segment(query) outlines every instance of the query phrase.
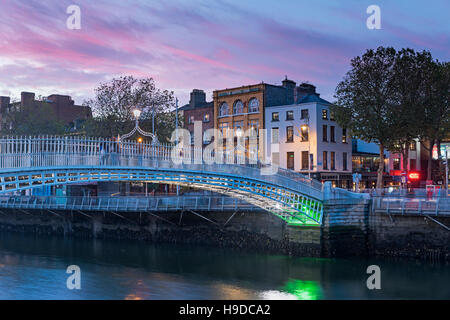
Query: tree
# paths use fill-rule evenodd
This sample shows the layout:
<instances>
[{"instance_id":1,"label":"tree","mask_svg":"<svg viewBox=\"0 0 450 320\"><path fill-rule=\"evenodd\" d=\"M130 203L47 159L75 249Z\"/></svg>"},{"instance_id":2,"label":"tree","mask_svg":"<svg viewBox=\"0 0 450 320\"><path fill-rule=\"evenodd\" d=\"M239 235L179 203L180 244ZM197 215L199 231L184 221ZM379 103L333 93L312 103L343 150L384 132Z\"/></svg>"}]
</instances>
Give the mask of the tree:
<instances>
[{"instance_id":1,"label":"tree","mask_svg":"<svg viewBox=\"0 0 450 320\"><path fill-rule=\"evenodd\" d=\"M152 131L152 117L154 111L155 117L155 130L159 136L164 132L169 131L169 137L171 132L175 127L175 120L172 121L172 117L175 101L173 93L166 90L161 90L157 88L153 79L149 78L137 79L132 76L123 76L125 77L114 78L109 82L100 84L95 90L96 94L95 98L84 103L91 106L93 110L94 118L86 123L85 128L88 135L108 137L116 136L119 134L124 134L132 130L134 123L133 109L138 108L142 111L140 122L142 128L147 131ZM166 140L164 135L161 140Z\"/></svg>"},{"instance_id":2,"label":"tree","mask_svg":"<svg viewBox=\"0 0 450 320\"><path fill-rule=\"evenodd\" d=\"M65 124L57 120L57 117L52 107L47 102L40 102L40 106L23 106L18 103L13 103L13 107L5 114L6 120L5 124L1 130L3 135L25 135L29 136L36 135L55 135L64 134L66 130Z\"/></svg>"},{"instance_id":3,"label":"tree","mask_svg":"<svg viewBox=\"0 0 450 320\"><path fill-rule=\"evenodd\" d=\"M366 51L361 57L356 57L351 60L351 70L347 72L343 80L338 85L336 89L335 96L337 106L331 107L334 113L338 124L351 130L352 135L367 142L376 142L379 146L380 161L377 176L377 189L383 188L384 154L385 149L393 146L395 140L392 135L395 123L394 119L393 106L395 103L393 70L395 62L396 49L380 47L375 51L371 49Z\"/></svg>"},{"instance_id":4,"label":"tree","mask_svg":"<svg viewBox=\"0 0 450 320\"><path fill-rule=\"evenodd\" d=\"M449 138L450 126L450 108L449 104L450 88L450 62L445 62L433 61L426 72L427 76L421 93L421 99L422 103L418 115L421 120L419 138L429 153L429 158L427 170L427 179L431 181L432 175L432 149L434 144L439 144L442 139Z\"/></svg>"},{"instance_id":5,"label":"tree","mask_svg":"<svg viewBox=\"0 0 450 320\"><path fill-rule=\"evenodd\" d=\"M424 105L423 96L422 92L426 85L426 80L430 67L433 63L432 57L429 51L416 52L412 49L407 48L397 52L393 71L393 82L395 103L393 105L393 119L394 123L393 130L393 135L395 142L390 151L397 152L402 155L403 163L403 168L406 170L408 163L410 145L420 134L424 123L423 118L419 116Z\"/></svg>"}]
</instances>

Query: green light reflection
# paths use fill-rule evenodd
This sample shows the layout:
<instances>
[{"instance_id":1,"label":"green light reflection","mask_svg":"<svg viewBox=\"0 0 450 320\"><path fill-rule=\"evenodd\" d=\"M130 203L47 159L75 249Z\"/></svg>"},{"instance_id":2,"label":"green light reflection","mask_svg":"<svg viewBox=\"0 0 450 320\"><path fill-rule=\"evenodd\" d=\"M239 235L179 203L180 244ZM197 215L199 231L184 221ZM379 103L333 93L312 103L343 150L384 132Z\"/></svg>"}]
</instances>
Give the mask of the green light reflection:
<instances>
[{"instance_id":1,"label":"green light reflection","mask_svg":"<svg viewBox=\"0 0 450 320\"><path fill-rule=\"evenodd\" d=\"M320 287L318 283L314 281L307 281L290 279L284 286L282 290L295 296L300 300L319 300L322 296L322 292Z\"/></svg>"}]
</instances>

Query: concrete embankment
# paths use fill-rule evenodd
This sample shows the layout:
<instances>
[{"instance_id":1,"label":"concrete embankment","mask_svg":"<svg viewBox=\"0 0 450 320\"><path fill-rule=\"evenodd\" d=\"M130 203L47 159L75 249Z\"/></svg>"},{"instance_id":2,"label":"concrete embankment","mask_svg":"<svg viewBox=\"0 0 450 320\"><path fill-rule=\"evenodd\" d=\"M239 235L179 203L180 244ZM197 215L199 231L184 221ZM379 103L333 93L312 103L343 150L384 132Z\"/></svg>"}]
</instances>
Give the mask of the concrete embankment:
<instances>
[{"instance_id":1,"label":"concrete embankment","mask_svg":"<svg viewBox=\"0 0 450 320\"><path fill-rule=\"evenodd\" d=\"M273 215L263 211L231 212L164 212L154 213L136 212L120 213L102 212L54 211L3 209L0 212L0 231L5 232L15 232L90 238L129 239L165 243L179 243L233 248L278 254L319 257L380 256L407 257L426 259L450 260L450 232L440 225L423 216L391 216L386 213L372 213L370 200L331 200L326 202L324 209L323 225L319 227L297 227L285 225L284 221ZM438 217L441 223L450 227L450 217Z\"/></svg>"}]
</instances>

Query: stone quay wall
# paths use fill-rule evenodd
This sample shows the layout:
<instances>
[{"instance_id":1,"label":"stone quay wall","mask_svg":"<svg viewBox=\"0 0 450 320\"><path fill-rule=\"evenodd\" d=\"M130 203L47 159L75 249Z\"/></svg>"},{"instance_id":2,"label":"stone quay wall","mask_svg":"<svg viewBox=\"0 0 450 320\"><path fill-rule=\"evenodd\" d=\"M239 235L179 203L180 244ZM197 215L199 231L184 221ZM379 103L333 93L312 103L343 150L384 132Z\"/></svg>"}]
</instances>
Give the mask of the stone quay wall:
<instances>
[{"instance_id":1,"label":"stone quay wall","mask_svg":"<svg viewBox=\"0 0 450 320\"><path fill-rule=\"evenodd\" d=\"M0 209L0 232L15 232L65 236L85 238L124 239L165 243L202 245L213 247L226 247L267 253L317 257L384 256L429 259L450 260L450 231L425 216L413 215L393 215L372 212L370 199L349 199L325 201L322 227L306 227L288 226L284 221L263 210L230 212L160 212L156 213L136 212L123 213L31 210ZM446 226L450 226L450 217L431 217Z\"/></svg>"}]
</instances>

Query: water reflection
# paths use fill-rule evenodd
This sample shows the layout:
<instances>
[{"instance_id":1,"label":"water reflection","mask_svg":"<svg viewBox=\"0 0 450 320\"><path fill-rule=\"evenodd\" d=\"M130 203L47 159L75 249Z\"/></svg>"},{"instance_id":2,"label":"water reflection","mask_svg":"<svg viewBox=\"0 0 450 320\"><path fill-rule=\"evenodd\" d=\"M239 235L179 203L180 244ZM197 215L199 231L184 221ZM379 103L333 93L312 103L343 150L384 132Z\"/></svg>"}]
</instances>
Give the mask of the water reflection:
<instances>
[{"instance_id":1,"label":"water reflection","mask_svg":"<svg viewBox=\"0 0 450 320\"><path fill-rule=\"evenodd\" d=\"M5 234L0 236L0 299L302 299L306 300L333 299L449 299L450 269L448 265L406 261L319 259L243 253L215 248L157 245L141 242L93 241L71 240L60 238L39 238ZM369 291L366 286L366 267L371 264L379 264L382 272L382 291ZM70 291L66 287L66 267L73 264L79 265L82 273L82 289Z\"/></svg>"}]
</instances>

